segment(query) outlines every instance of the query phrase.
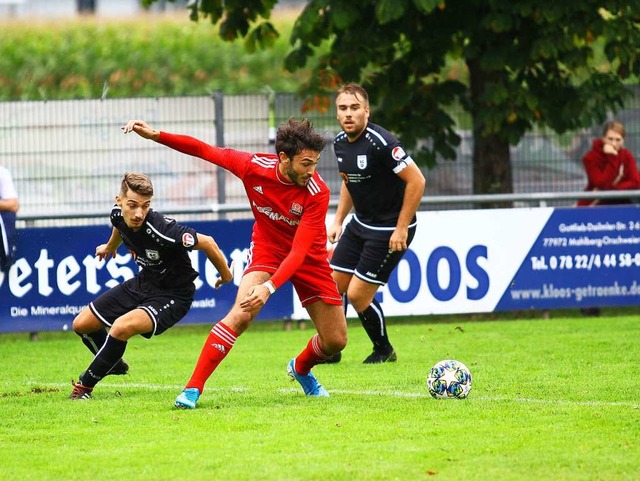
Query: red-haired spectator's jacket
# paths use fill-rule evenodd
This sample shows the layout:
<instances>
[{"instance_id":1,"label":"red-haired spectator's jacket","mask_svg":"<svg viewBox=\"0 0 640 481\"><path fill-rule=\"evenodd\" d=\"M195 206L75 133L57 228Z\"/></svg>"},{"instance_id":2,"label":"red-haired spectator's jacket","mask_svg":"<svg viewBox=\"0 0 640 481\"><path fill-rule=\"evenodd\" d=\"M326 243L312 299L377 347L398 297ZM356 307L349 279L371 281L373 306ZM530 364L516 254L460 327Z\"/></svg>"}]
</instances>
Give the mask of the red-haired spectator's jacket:
<instances>
[{"instance_id":1,"label":"red-haired spectator's jacket","mask_svg":"<svg viewBox=\"0 0 640 481\"><path fill-rule=\"evenodd\" d=\"M602 139L594 139L591 150L583 157L583 163L588 179L588 184L584 191L630 190L640 189L640 176L635 159L628 149L622 148L617 155L607 154L603 151L604 143ZM620 198L613 199L582 199L578 201L578 206L625 204L631 203L632 199ZM621 165L623 170L620 180L614 184L615 180L619 176Z\"/></svg>"}]
</instances>

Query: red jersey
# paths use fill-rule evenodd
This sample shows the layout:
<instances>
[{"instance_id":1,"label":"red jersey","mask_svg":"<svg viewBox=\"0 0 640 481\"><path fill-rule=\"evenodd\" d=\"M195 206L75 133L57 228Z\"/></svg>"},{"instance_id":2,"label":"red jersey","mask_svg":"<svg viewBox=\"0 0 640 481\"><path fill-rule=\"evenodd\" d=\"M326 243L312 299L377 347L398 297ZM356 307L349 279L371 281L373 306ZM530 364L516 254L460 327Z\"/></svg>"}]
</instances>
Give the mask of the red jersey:
<instances>
[{"instance_id":1,"label":"red jersey","mask_svg":"<svg viewBox=\"0 0 640 481\"><path fill-rule=\"evenodd\" d=\"M282 263L274 274L271 280L277 288L289 279L306 258L313 258L320 262L327 263L327 239L325 222L330 196L329 189L316 170L306 186L302 187L286 179L279 171L279 160L276 154L244 152L228 148L221 148L207 144L189 136L161 132L158 142L183 153L201 158L230 171L242 181L250 203L255 220L252 235L252 243L265 247L282 259Z\"/></svg>"}]
</instances>

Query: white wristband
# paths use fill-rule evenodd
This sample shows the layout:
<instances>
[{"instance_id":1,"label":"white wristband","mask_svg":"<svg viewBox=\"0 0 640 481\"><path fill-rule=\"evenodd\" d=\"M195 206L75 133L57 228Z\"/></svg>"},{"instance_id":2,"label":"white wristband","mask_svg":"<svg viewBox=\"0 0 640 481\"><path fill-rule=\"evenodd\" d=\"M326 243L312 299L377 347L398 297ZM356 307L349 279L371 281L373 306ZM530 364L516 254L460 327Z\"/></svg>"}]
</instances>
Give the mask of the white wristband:
<instances>
[{"instance_id":1,"label":"white wristband","mask_svg":"<svg viewBox=\"0 0 640 481\"><path fill-rule=\"evenodd\" d=\"M262 284L269 290L270 294L274 294L276 291L276 289L274 285L271 281L266 281L266 282Z\"/></svg>"}]
</instances>

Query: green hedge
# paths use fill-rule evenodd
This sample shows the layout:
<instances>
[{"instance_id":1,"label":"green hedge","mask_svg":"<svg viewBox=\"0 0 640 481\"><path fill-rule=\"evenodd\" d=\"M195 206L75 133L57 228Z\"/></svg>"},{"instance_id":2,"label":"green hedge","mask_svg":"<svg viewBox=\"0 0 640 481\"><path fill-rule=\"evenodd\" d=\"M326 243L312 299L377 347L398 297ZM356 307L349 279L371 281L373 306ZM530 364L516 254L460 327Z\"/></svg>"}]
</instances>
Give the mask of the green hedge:
<instances>
[{"instance_id":1,"label":"green hedge","mask_svg":"<svg viewBox=\"0 0 640 481\"><path fill-rule=\"evenodd\" d=\"M86 19L49 25L37 23L7 23L0 26L0 100L31 100L85 98L99 98L105 94L110 98L127 97L208 94L219 88L228 94L261 92L268 88L281 92L295 92L309 74L304 70L291 74L283 69L283 60L289 48L288 39L292 21L276 25L281 34L273 49L251 53L245 50L242 41L224 42L218 37L217 29L207 22L193 23L185 15L181 18L144 16L135 20L101 21Z\"/></svg>"}]
</instances>

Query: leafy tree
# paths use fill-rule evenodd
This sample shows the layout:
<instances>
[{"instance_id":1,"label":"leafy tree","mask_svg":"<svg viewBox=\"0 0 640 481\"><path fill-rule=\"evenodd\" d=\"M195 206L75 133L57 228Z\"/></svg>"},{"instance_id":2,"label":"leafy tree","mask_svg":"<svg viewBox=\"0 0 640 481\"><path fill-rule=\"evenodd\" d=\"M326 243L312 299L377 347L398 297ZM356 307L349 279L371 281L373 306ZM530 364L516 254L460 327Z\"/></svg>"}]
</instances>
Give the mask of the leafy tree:
<instances>
[{"instance_id":1,"label":"leafy tree","mask_svg":"<svg viewBox=\"0 0 640 481\"><path fill-rule=\"evenodd\" d=\"M292 48L286 59L286 68L292 71L312 63L315 74L305 87L307 93L333 92L337 85L345 81L360 81L369 92L375 107L376 121L399 133L420 163L433 164L437 153L450 160L460 139L455 132L456 121L447 113L447 107L457 102L471 114L474 143L473 158L474 194L513 192L509 147L535 126L549 127L558 133L603 121L607 112L622 107L629 92L623 82L640 76L640 0L583 0L579 2L540 0L309 0L297 19L290 40ZM190 2L192 19L208 18L214 24L220 23L220 34L224 39L245 38L249 48L269 46L277 34L269 19L276 0L198 0ZM464 62L467 78L448 78L441 73L450 59ZM328 52L322 55L315 53L323 41L331 42Z\"/></svg>"}]
</instances>

